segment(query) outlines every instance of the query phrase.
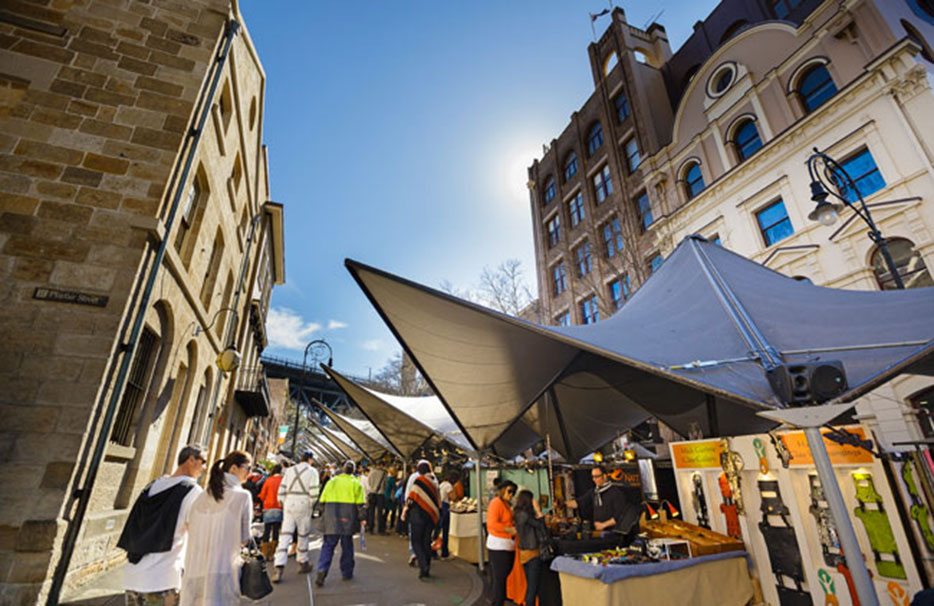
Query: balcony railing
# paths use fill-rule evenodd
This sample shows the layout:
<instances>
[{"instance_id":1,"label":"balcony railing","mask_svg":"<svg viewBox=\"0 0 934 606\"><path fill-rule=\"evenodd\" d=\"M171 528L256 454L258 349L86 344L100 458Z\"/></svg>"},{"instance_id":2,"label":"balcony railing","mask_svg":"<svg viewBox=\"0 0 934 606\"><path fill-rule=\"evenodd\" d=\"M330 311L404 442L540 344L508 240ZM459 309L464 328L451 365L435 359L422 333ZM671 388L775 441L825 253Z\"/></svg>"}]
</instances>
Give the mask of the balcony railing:
<instances>
[{"instance_id":1,"label":"balcony railing","mask_svg":"<svg viewBox=\"0 0 934 606\"><path fill-rule=\"evenodd\" d=\"M240 368L238 375L237 386L235 392L235 399L249 417L265 417L269 415L270 405L270 397L265 369L261 365L251 368Z\"/></svg>"}]
</instances>

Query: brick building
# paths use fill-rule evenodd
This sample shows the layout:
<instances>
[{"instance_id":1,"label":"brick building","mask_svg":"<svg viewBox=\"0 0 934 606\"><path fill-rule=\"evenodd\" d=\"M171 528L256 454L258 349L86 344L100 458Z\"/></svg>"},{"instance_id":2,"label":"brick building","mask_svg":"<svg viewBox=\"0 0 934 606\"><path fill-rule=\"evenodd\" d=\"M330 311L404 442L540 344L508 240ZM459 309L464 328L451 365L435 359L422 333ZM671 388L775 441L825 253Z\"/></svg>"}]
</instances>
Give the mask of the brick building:
<instances>
[{"instance_id":1,"label":"brick building","mask_svg":"<svg viewBox=\"0 0 934 606\"><path fill-rule=\"evenodd\" d=\"M0 352L0 455L4 461L0 497L0 604L43 603L56 581L72 588L123 557L114 545L134 496L152 479L173 468L176 451L188 441L210 445L212 457L238 446L265 455L269 440L267 384L259 356L266 343L264 326L272 287L284 281L283 208L270 199L267 153L262 141L265 74L234 0L66 2L8 1L0 14L0 333L4 344ZM229 347L243 356L237 371L222 373L214 360Z\"/></svg>"},{"instance_id":2,"label":"brick building","mask_svg":"<svg viewBox=\"0 0 934 606\"><path fill-rule=\"evenodd\" d=\"M528 170L540 301L544 323L591 323L612 314L647 279L682 238L695 232L780 272L827 286L873 290L893 287L893 280L861 220L845 208L837 225L828 227L807 218L814 208L806 162L816 146L832 155L853 174L896 258L900 274L909 287L932 285L929 268L934 262L934 94L930 88L934 71L934 11L929 3L915 1L723 0L675 53L670 50L663 27L653 24L644 31L627 24L623 10L614 9L608 30L588 48L596 90ZM931 384L921 377L904 375L860 401L858 411L884 446L934 435L930 420Z\"/></svg>"}]
</instances>

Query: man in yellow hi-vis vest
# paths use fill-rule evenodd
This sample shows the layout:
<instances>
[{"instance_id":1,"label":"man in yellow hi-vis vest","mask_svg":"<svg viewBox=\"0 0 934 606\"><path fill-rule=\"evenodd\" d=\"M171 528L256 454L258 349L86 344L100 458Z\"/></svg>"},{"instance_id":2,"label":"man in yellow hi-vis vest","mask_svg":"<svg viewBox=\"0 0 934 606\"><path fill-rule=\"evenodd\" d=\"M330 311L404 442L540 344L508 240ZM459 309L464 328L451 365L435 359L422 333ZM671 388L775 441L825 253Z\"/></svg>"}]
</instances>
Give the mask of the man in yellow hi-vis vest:
<instances>
[{"instance_id":1,"label":"man in yellow hi-vis vest","mask_svg":"<svg viewBox=\"0 0 934 606\"><path fill-rule=\"evenodd\" d=\"M320 498L324 513L324 531L323 543L319 557L315 582L317 586L322 587L329 569L338 541L341 547L340 570L344 580L352 579L354 568L354 554L353 535L361 530L361 526L365 528L365 496L363 487L359 480L354 476L355 466L351 460L344 464L341 474L329 479Z\"/></svg>"}]
</instances>

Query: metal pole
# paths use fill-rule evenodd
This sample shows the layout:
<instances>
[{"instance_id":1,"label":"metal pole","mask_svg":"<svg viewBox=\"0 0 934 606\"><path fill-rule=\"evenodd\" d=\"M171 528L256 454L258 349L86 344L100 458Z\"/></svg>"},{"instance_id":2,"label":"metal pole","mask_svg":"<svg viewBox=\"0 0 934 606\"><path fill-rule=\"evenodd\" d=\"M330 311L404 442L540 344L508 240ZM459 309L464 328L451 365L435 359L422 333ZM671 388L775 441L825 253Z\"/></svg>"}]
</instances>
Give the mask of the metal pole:
<instances>
[{"instance_id":1,"label":"metal pole","mask_svg":"<svg viewBox=\"0 0 934 606\"><path fill-rule=\"evenodd\" d=\"M863 606L879 606L879 601L860 548L852 523L820 431L819 427L806 427L804 431L827 502L840 539L840 543L860 601Z\"/></svg>"},{"instance_id":2,"label":"metal pole","mask_svg":"<svg viewBox=\"0 0 934 606\"><path fill-rule=\"evenodd\" d=\"M477 511L478 521L478 570L482 573L484 570L484 540L483 507L483 496L481 486L481 462L480 455L475 459L476 479L475 485L476 487Z\"/></svg>"}]
</instances>

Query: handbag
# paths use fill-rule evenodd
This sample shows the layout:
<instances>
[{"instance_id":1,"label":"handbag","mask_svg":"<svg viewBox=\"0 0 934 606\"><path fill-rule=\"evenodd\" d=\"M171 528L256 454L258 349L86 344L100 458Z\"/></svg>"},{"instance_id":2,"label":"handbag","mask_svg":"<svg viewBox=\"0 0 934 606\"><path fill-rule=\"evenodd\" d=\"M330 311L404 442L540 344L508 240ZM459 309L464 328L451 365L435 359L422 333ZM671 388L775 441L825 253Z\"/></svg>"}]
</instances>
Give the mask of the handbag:
<instances>
[{"instance_id":1,"label":"handbag","mask_svg":"<svg viewBox=\"0 0 934 606\"><path fill-rule=\"evenodd\" d=\"M539 542L539 549L541 561L551 560L558 556L558 548L557 543L543 523L536 526L536 532Z\"/></svg>"},{"instance_id":2,"label":"handbag","mask_svg":"<svg viewBox=\"0 0 934 606\"><path fill-rule=\"evenodd\" d=\"M256 545L254 538L244 557L244 561L240 571L240 591L241 595L253 600L259 600L270 594L274 590L266 569L266 562Z\"/></svg>"}]
</instances>

